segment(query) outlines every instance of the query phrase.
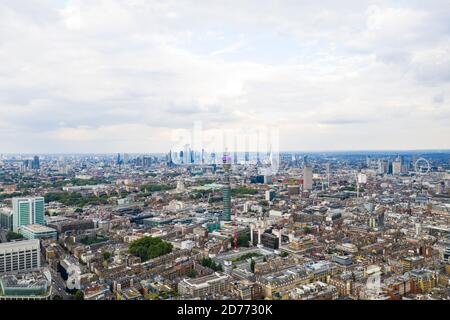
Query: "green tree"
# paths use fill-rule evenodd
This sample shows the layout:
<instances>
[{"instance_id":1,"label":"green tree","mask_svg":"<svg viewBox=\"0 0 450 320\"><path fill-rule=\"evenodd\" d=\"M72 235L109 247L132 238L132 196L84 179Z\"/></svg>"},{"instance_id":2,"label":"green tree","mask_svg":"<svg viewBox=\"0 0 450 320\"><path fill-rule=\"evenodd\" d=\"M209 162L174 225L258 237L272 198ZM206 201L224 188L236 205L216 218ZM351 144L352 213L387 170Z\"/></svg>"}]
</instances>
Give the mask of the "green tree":
<instances>
[{"instance_id":1,"label":"green tree","mask_svg":"<svg viewBox=\"0 0 450 320\"><path fill-rule=\"evenodd\" d=\"M233 195L253 195L259 192L256 189L250 188L246 186L240 186L236 188L233 188L231 191L232 196Z\"/></svg>"},{"instance_id":2,"label":"green tree","mask_svg":"<svg viewBox=\"0 0 450 320\"><path fill-rule=\"evenodd\" d=\"M55 300L63 300L63 297L61 295L55 294L57 295L54 295L52 299Z\"/></svg>"},{"instance_id":3,"label":"green tree","mask_svg":"<svg viewBox=\"0 0 450 320\"><path fill-rule=\"evenodd\" d=\"M255 271L255 260L251 259L250 264L250 269L253 274Z\"/></svg>"},{"instance_id":4,"label":"green tree","mask_svg":"<svg viewBox=\"0 0 450 320\"><path fill-rule=\"evenodd\" d=\"M75 294L75 300L84 300L84 292L80 290L77 290Z\"/></svg>"},{"instance_id":5,"label":"green tree","mask_svg":"<svg viewBox=\"0 0 450 320\"><path fill-rule=\"evenodd\" d=\"M242 234L238 236L236 240L237 240L236 243L237 247L249 247L249 243L250 239L248 235L246 234ZM230 243L233 247L234 245L234 238L230 238Z\"/></svg>"},{"instance_id":6,"label":"green tree","mask_svg":"<svg viewBox=\"0 0 450 320\"><path fill-rule=\"evenodd\" d=\"M165 291L164 291L160 293L160 298L164 299L164 300L169 298L169 293Z\"/></svg>"},{"instance_id":7,"label":"green tree","mask_svg":"<svg viewBox=\"0 0 450 320\"><path fill-rule=\"evenodd\" d=\"M223 269L221 265L220 264L216 264L212 259L208 257L204 257L203 259L202 257L201 264L202 266L207 267L215 271L223 271Z\"/></svg>"},{"instance_id":8,"label":"green tree","mask_svg":"<svg viewBox=\"0 0 450 320\"><path fill-rule=\"evenodd\" d=\"M101 255L103 255L103 259L106 261L110 259L112 255L110 252L106 251Z\"/></svg>"},{"instance_id":9,"label":"green tree","mask_svg":"<svg viewBox=\"0 0 450 320\"><path fill-rule=\"evenodd\" d=\"M7 239L10 240L8 241L21 239L23 238L22 234L11 231L8 231L7 235Z\"/></svg>"},{"instance_id":10,"label":"green tree","mask_svg":"<svg viewBox=\"0 0 450 320\"><path fill-rule=\"evenodd\" d=\"M129 252L140 257L142 261L146 261L169 253L172 251L173 245L157 237L144 237L132 242L129 247Z\"/></svg>"},{"instance_id":11,"label":"green tree","mask_svg":"<svg viewBox=\"0 0 450 320\"><path fill-rule=\"evenodd\" d=\"M305 234L309 234L312 233L312 229L309 227L305 227L304 226L303 231Z\"/></svg>"},{"instance_id":12,"label":"green tree","mask_svg":"<svg viewBox=\"0 0 450 320\"><path fill-rule=\"evenodd\" d=\"M141 191L145 193L154 192L171 190L175 189L175 186L163 184L147 184L149 185L144 185L141 187Z\"/></svg>"},{"instance_id":13,"label":"green tree","mask_svg":"<svg viewBox=\"0 0 450 320\"><path fill-rule=\"evenodd\" d=\"M192 269L187 272L187 276L190 278L195 278L197 275L197 271L194 269Z\"/></svg>"},{"instance_id":14,"label":"green tree","mask_svg":"<svg viewBox=\"0 0 450 320\"><path fill-rule=\"evenodd\" d=\"M145 297L152 300L158 300L159 298L159 294L157 293L149 293L151 294L147 294Z\"/></svg>"}]
</instances>

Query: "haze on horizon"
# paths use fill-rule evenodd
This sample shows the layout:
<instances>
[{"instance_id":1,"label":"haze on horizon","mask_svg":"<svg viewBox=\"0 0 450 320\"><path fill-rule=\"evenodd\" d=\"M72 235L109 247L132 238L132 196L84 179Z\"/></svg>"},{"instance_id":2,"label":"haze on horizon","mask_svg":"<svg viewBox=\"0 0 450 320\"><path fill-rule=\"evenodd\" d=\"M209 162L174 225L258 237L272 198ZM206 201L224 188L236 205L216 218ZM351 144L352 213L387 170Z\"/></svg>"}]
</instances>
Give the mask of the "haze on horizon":
<instances>
[{"instance_id":1,"label":"haze on horizon","mask_svg":"<svg viewBox=\"0 0 450 320\"><path fill-rule=\"evenodd\" d=\"M192 128L194 122L201 121L205 129L247 128L254 126L277 126L280 131L280 150L320 151L325 150L391 150L450 149L450 2L442 0L418 1L368 1L362 0L309 2L305 1L247 1L61 0L3 0L0 4L0 153L148 153L167 152L171 147L173 130Z\"/></svg>"}]
</instances>

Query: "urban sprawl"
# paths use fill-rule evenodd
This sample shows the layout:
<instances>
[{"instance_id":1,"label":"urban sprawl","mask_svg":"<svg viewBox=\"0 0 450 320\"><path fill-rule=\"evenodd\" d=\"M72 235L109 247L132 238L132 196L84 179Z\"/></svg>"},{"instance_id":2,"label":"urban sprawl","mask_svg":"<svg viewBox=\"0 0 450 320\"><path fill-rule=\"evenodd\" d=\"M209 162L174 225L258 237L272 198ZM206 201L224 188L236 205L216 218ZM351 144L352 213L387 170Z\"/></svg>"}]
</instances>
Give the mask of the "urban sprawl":
<instances>
[{"instance_id":1,"label":"urban sprawl","mask_svg":"<svg viewBox=\"0 0 450 320\"><path fill-rule=\"evenodd\" d=\"M280 152L276 171L254 153L217 155L215 161L205 161L203 153L190 150L165 154L63 155L0 155L0 300L76 299L81 300L175 300L181 299L220 300L258 300L262 299L321 300L351 299L384 300L441 300L450 298L450 151L300 153L302 152Z\"/></svg>"}]
</instances>

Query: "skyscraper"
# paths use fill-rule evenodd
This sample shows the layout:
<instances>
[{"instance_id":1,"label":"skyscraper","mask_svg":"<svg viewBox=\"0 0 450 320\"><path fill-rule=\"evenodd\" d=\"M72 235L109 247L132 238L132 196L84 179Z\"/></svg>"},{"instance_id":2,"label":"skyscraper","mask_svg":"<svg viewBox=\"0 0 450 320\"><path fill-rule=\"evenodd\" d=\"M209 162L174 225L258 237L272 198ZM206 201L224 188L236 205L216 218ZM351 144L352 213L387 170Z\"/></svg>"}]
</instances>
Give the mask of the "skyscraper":
<instances>
[{"instance_id":1,"label":"skyscraper","mask_svg":"<svg viewBox=\"0 0 450 320\"><path fill-rule=\"evenodd\" d=\"M16 232L20 229L18 228L23 225L36 224L44 225L44 197L36 197L32 198L13 198L13 231Z\"/></svg>"},{"instance_id":2,"label":"skyscraper","mask_svg":"<svg viewBox=\"0 0 450 320\"><path fill-rule=\"evenodd\" d=\"M313 180L312 167L309 165L305 165L303 171L303 190L311 190L313 185Z\"/></svg>"},{"instance_id":3,"label":"skyscraper","mask_svg":"<svg viewBox=\"0 0 450 320\"><path fill-rule=\"evenodd\" d=\"M231 193L230 176L231 162L231 158L225 153L222 159L223 165L224 171L225 169L225 179L223 191L223 207L224 205L223 211L222 220L226 221L230 221L231 201Z\"/></svg>"},{"instance_id":4,"label":"skyscraper","mask_svg":"<svg viewBox=\"0 0 450 320\"><path fill-rule=\"evenodd\" d=\"M379 159L378 162L378 168L377 173L380 174L384 174L388 172L388 162L385 160Z\"/></svg>"},{"instance_id":5,"label":"skyscraper","mask_svg":"<svg viewBox=\"0 0 450 320\"><path fill-rule=\"evenodd\" d=\"M40 161L38 156L34 156L34 157L31 163L31 169L35 170L39 170L40 168Z\"/></svg>"},{"instance_id":6,"label":"skyscraper","mask_svg":"<svg viewBox=\"0 0 450 320\"><path fill-rule=\"evenodd\" d=\"M397 159L397 160L392 163L392 172L394 175L398 175L402 173L401 170L402 172L401 168L402 170L402 165L401 161Z\"/></svg>"},{"instance_id":7,"label":"skyscraper","mask_svg":"<svg viewBox=\"0 0 450 320\"><path fill-rule=\"evenodd\" d=\"M167 156L167 167L173 167L172 152L171 150L170 150Z\"/></svg>"}]
</instances>

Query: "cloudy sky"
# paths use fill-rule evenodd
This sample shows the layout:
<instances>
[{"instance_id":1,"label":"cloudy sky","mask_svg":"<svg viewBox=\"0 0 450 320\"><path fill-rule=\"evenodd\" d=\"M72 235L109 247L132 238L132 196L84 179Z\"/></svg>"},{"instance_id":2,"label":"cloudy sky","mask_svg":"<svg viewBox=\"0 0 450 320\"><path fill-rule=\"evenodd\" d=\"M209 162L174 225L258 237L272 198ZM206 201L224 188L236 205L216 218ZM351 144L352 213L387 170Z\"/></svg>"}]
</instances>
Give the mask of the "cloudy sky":
<instances>
[{"instance_id":1,"label":"cloudy sky","mask_svg":"<svg viewBox=\"0 0 450 320\"><path fill-rule=\"evenodd\" d=\"M339 1L285 1L141 0L0 0L0 153L31 152L166 152L171 146L174 129L192 128L194 121L201 121L205 129L248 128L254 126L277 126L280 130L280 149L285 150L346 150L450 148L450 2L446 0L369 1L361 0Z\"/></svg>"}]
</instances>

